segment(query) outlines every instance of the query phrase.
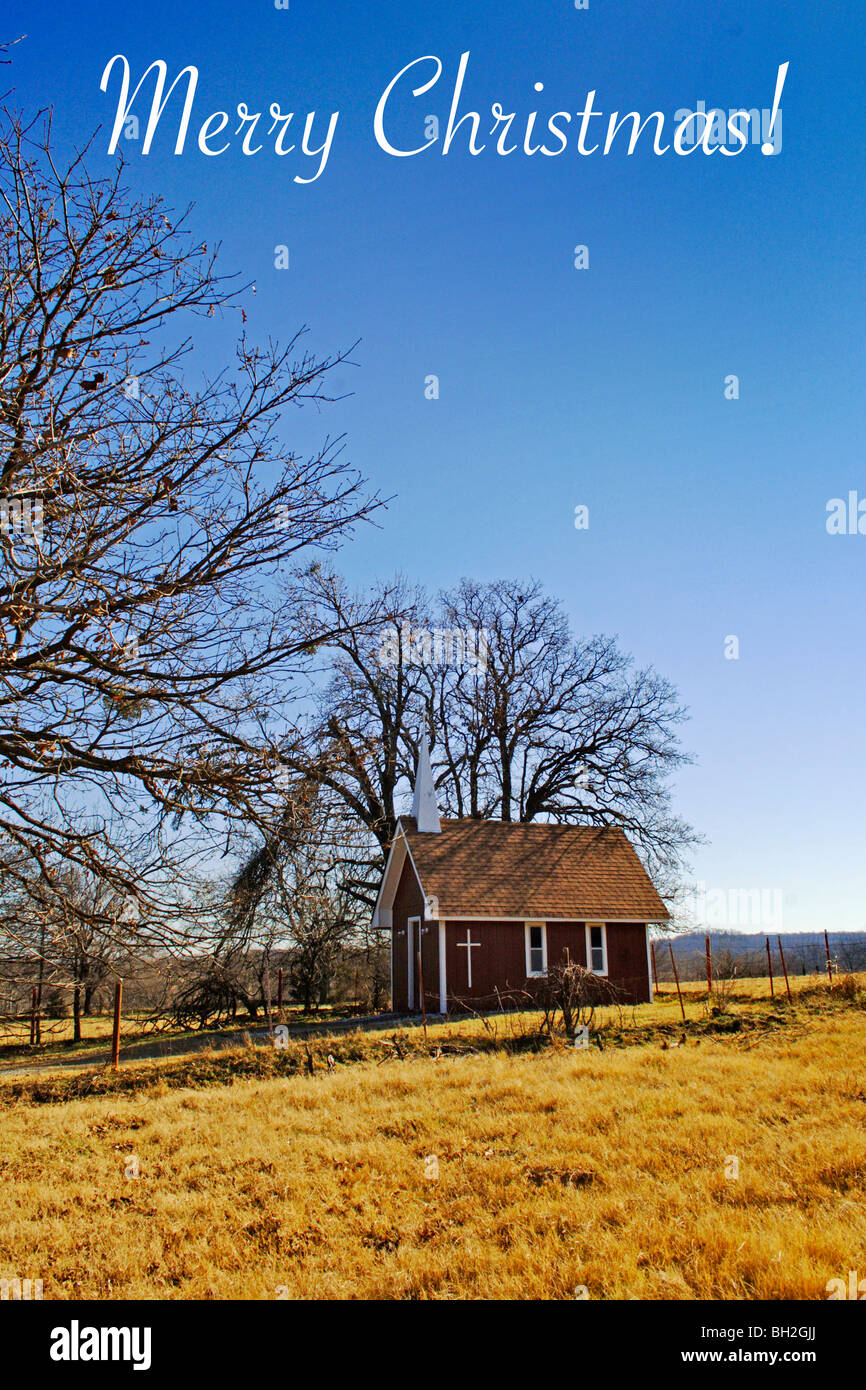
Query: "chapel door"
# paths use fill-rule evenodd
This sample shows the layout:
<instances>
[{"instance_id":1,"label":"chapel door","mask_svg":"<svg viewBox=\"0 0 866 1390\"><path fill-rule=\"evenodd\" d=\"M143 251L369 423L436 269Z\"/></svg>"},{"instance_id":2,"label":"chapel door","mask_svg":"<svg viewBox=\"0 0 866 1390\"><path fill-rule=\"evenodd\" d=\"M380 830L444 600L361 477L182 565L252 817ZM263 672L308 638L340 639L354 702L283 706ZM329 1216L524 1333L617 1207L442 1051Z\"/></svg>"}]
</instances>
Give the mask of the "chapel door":
<instances>
[{"instance_id":1,"label":"chapel door","mask_svg":"<svg viewBox=\"0 0 866 1390\"><path fill-rule=\"evenodd\" d=\"M418 973L417 958L420 924L420 917L408 918L406 935L407 945L407 1012L414 1012L416 1008L417 994L417 977Z\"/></svg>"}]
</instances>

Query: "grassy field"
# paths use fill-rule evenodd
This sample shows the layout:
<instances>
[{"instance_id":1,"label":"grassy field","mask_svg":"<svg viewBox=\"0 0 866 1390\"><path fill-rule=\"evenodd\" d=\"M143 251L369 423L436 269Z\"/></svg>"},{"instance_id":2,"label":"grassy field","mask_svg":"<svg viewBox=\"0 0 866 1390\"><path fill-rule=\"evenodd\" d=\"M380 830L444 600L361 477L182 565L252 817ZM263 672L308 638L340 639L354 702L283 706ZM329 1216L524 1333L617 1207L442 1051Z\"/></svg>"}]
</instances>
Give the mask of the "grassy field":
<instances>
[{"instance_id":1,"label":"grassy field","mask_svg":"<svg viewBox=\"0 0 866 1390\"><path fill-rule=\"evenodd\" d=\"M826 1281L866 1267L866 993L852 981L846 988L800 990L792 1006L751 993L714 1018L693 997L683 1045L677 1005L668 999L608 1023L604 1050L542 1047L517 1023L473 1021L390 1035L354 1035L276 1050L241 1049L129 1069L7 1082L0 1090L0 1277L43 1278L45 1298L611 1298L678 1299L826 1298Z\"/></svg>"}]
</instances>

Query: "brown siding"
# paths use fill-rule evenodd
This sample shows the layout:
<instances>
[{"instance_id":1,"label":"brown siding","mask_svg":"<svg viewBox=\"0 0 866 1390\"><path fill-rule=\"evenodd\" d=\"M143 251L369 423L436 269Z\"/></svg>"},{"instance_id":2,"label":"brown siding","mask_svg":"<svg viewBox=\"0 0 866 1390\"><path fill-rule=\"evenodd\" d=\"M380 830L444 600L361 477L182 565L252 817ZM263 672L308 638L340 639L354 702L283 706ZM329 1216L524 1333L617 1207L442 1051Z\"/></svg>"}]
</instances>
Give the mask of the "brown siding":
<instances>
[{"instance_id":1,"label":"brown siding","mask_svg":"<svg viewBox=\"0 0 866 1390\"><path fill-rule=\"evenodd\" d=\"M446 955L448 1005L459 1005L459 1001L489 999L493 1007L497 988L503 992L522 988L525 983L525 939L523 923L490 921L478 922L448 921L446 925ZM471 932L471 941L481 943L472 950L472 988L468 986L467 951L465 945L468 928Z\"/></svg>"},{"instance_id":2,"label":"brown siding","mask_svg":"<svg viewBox=\"0 0 866 1390\"><path fill-rule=\"evenodd\" d=\"M478 921L448 921L446 929L447 992L450 1006L457 1006L461 999L474 1002L485 1000L494 1008L497 989L503 993L527 988L524 922ZM624 1003L648 1002L650 996L644 924L607 923L608 978ZM547 922L547 957L549 966L561 964L567 959L586 967L586 924L582 922ZM467 929L471 929L471 941L481 943L472 949L472 987L467 986L467 948L457 943L465 942ZM429 990L425 955L425 984Z\"/></svg>"},{"instance_id":3,"label":"brown siding","mask_svg":"<svg viewBox=\"0 0 866 1390\"><path fill-rule=\"evenodd\" d=\"M548 922L547 927L548 963L550 967L564 963L566 949L569 954L568 958L574 964L586 966L586 935L584 922Z\"/></svg>"},{"instance_id":4,"label":"brown siding","mask_svg":"<svg viewBox=\"0 0 866 1390\"><path fill-rule=\"evenodd\" d=\"M527 986L524 922L472 921L449 921L445 929L448 1007L459 1007L459 1001L485 1002L495 1008L496 992L520 991ZM393 1008L400 1013L408 1010L407 973L407 924L410 917L422 918L422 965L427 1013L439 1011L439 923L423 921L423 898L410 862L406 860L393 907ZM608 978L625 1003L642 1003L650 1000L645 926L641 924L607 922ZM548 966L562 964L567 956L575 964L587 965L585 922L547 922ZM481 943L472 949L472 988L467 981L467 949L457 943L466 941L467 928L471 931L471 941ZM419 1005L416 971L415 978L415 1010Z\"/></svg>"},{"instance_id":5,"label":"brown siding","mask_svg":"<svg viewBox=\"0 0 866 1390\"><path fill-rule=\"evenodd\" d=\"M392 929L392 1008L398 1012L406 1012L408 1005L407 938L407 924L410 917L421 917L423 923L424 901L411 861L407 856L393 904ZM428 987L425 958L425 995ZM425 948L431 934L427 933L424 939ZM436 987L438 992L438 973Z\"/></svg>"},{"instance_id":6,"label":"brown siding","mask_svg":"<svg viewBox=\"0 0 866 1390\"><path fill-rule=\"evenodd\" d=\"M648 1002L650 998L646 945L646 928L644 924L607 922L606 926L608 978L624 1004ZM548 965L563 963L564 952L567 947L574 963L586 966L586 922L565 923L552 921L548 926Z\"/></svg>"},{"instance_id":7,"label":"brown siding","mask_svg":"<svg viewBox=\"0 0 866 1390\"><path fill-rule=\"evenodd\" d=\"M608 977L622 994L624 1002L633 1003L649 1002L650 994L645 925L628 923L607 923Z\"/></svg>"},{"instance_id":8,"label":"brown siding","mask_svg":"<svg viewBox=\"0 0 866 1390\"><path fill-rule=\"evenodd\" d=\"M607 922L606 926L608 979L625 1003L648 1002L650 997L646 947L646 929L644 924ZM586 924L582 922L567 923L551 922L548 926L548 964L553 965L562 963L565 949L569 950L571 961L586 967Z\"/></svg>"}]
</instances>

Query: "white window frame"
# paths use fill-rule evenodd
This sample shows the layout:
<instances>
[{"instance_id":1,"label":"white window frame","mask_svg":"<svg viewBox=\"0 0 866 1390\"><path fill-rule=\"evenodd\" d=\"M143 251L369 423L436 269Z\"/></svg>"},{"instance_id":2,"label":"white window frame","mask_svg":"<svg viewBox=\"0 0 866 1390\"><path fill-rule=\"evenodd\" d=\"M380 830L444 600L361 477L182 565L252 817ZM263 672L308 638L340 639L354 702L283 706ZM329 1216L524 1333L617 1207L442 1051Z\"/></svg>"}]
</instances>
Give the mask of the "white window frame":
<instances>
[{"instance_id":1,"label":"white window frame","mask_svg":"<svg viewBox=\"0 0 866 1390\"><path fill-rule=\"evenodd\" d=\"M608 956L607 933L607 923L600 921L587 921L585 924L587 969L592 973L602 976L608 976ZM594 970L592 963L592 953L591 930L594 926L601 928L602 938L603 966L602 970Z\"/></svg>"},{"instance_id":2,"label":"white window frame","mask_svg":"<svg viewBox=\"0 0 866 1390\"><path fill-rule=\"evenodd\" d=\"M524 922L525 932L525 956L526 978L542 978L547 975L548 967L547 934L547 921L533 920L528 920ZM534 926L541 928L543 967L541 971L531 971L531 930Z\"/></svg>"}]
</instances>

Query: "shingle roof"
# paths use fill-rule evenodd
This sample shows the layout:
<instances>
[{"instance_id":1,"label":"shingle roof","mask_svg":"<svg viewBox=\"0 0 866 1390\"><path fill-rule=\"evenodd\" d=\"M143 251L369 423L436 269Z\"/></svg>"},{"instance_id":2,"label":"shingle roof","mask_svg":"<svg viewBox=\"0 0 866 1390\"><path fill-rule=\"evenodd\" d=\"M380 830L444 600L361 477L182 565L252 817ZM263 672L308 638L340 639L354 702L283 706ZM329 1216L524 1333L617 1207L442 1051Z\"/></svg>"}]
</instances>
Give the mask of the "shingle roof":
<instances>
[{"instance_id":1,"label":"shingle roof","mask_svg":"<svg viewBox=\"0 0 866 1390\"><path fill-rule=\"evenodd\" d=\"M620 828L537 823L521 824L462 819L441 821L441 834L419 833L412 817L402 817L401 823L425 894L438 898L440 917L527 918L585 920L589 918L658 921L670 916L628 839Z\"/></svg>"}]
</instances>

